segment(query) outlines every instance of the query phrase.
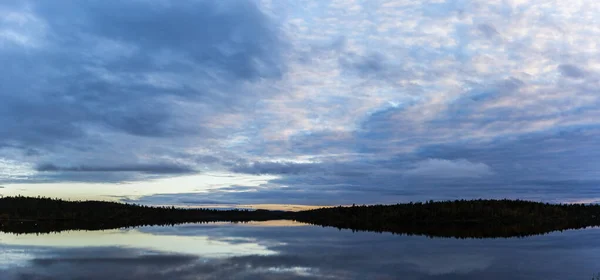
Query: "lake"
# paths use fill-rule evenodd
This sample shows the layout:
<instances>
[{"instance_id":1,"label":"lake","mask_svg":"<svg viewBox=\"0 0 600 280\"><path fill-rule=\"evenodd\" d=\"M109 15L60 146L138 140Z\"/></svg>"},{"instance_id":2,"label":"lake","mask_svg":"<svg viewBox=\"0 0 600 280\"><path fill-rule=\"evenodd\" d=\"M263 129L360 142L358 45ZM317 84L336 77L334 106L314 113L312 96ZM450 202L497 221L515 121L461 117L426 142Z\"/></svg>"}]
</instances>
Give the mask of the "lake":
<instances>
[{"instance_id":1,"label":"lake","mask_svg":"<svg viewBox=\"0 0 600 280\"><path fill-rule=\"evenodd\" d=\"M100 231L76 231L39 235L19 235L0 233L0 280L51 279L240 279L499 279L589 279L600 270L600 229L574 230L524 238L494 239L471 239L431 238L420 236L403 236L386 233L357 232L312 226L288 221L242 224L217 223L207 224L191 224L168 227L153 227Z\"/></svg>"}]
</instances>

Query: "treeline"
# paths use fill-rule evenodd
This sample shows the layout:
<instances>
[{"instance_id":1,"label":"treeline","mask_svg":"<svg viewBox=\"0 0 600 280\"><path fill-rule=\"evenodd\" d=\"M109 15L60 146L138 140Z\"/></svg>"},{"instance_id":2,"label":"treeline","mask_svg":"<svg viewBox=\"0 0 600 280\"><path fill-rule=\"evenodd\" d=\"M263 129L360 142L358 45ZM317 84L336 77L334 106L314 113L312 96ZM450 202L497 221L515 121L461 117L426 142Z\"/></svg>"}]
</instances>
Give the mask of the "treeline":
<instances>
[{"instance_id":1,"label":"treeline","mask_svg":"<svg viewBox=\"0 0 600 280\"><path fill-rule=\"evenodd\" d=\"M214 222L236 222L259 221L282 219L282 211L266 211L197 209L168 207L154 207L142 205L97 201L68 201L57 199L23 197L0 197L0 231L16 233L44 233L68 230L87 230L110 229L154 225L171 225L183 223Z\"/></svg>"},{"instance_id":2,"label":"treeline","mask_svg":"<svg viewBox=\"0 0 600 280\"><path fill-rule=\"evenodd\" d=\"M363 231L387 232L410 235L424 235L436 237L479 238L527 236L560 230L576 229L600 225L600 205L566 204L553 204L516 200L464 200L388 205L380 205L325 208L298 212L255 210L225 210L158 207L112 202L90 201L68 201L46 198L16 197L0 198L0 231L16 233L43 233L67 230L92 230L155 225L171 225L183 223L263 221L287 219L316 225Z\"/></svg>"},{"instance_id":3,"label":"treeline","mask_svg":"<svg viewBox=\"0 0 600 280\"><path fill-rule=\"evenodd\" d=\"M435 237L479 238L508 237L521 237L546 233L559 230L578 229L594 226L600 226L600 205L566 204L554 204L517 200L481 200L464 200L388 205L381 205L323 208L295 213L295 219L310 224L363 231L390 232L398 234L415 235L425 235Z\"/></svg>"}]
</instances>

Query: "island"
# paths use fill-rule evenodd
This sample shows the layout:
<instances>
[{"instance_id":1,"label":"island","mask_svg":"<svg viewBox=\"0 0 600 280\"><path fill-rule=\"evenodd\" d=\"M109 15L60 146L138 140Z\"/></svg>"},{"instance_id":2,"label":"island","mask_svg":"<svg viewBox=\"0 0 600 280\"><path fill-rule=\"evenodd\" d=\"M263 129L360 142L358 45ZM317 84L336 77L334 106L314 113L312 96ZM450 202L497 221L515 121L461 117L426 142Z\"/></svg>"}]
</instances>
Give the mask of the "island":
<instances>
[{"instance_id":1,"label":"island","mask_svg":"<svg viewBox=\"0 0 600 280\"><path fill-rule=\"evenodd\" d=\"M361 231L385 232L407 235L424 235L432 237L478 238L521 237L571 229L600 226L600 206L589 204L556 204L519 200L496 200L488 199L420 202L389 205L358 205L323 208L296 212L284 211L238 209L232 210L224 210L172 207L161 207L101 201L67 201L59 199L26 197L18 196L0 198L0 231L19 234L32 233L46 233L70 230L99 230L156 225L171 225L187 223L230 222L241 222L279 220L291 220L320 226Z\"/></svg>"}]
</instances>

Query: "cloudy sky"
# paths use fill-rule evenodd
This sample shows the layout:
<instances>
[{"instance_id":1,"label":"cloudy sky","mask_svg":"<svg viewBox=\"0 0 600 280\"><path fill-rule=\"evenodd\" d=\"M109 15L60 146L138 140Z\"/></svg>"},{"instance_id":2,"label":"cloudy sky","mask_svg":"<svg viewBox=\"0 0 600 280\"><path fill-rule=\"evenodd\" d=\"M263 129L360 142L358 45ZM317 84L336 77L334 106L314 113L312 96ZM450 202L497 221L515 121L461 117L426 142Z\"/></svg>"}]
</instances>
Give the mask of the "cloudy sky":
<instances>
[{"instance_id":1,"label":"cloudy sky","mask_svg":"<svg viewBox=\"0 0 600 280\"><path fill-rule=\"evenodd\" d=\"M241 0L219 1L197 0L99 0L81 1L3 0L0 4L0 186L0 194L103 199L174 205L275 203L317 205L357 203L385 203L414 200L489 197L503 197L566 202L600 202L600 46L596 43L600 35L600 4L592 0L435 0Z\"/></svg>"}]
</instances>

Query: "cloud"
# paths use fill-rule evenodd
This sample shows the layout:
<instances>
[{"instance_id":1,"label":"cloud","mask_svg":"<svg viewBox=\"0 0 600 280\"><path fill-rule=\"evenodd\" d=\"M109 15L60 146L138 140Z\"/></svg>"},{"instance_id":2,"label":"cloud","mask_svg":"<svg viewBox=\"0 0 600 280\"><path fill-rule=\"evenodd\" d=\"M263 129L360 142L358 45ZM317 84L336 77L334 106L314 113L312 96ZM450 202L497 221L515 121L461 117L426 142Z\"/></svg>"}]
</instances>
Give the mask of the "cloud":
<instances>
[{"instance_id":1,"label":"cloud","mask_svg":"<svg viewBox=\"0 0 600 280\"><path fill-rule=\"evenodd\" d=\"M464 159L455 160L437 159L426 159L415 164L415 168L408 170L405 174L412 176L417 176L447 178L476 178L486 176L493 174L489 166L483 163L473 163Z\"/></svg>"},{"instance_id":2,"label":"cloud","mask_svg":"<svg viewBox=\"0 0 600 280\"><path fill-rule=\"evenodd\" d=\"M228 116L244 111L258 99L270 95L271 91L251 85L266 79L277 80L285 72L284 47L279 28L253 1L242 1L234 5L204 1L181 1L177 3L137 1L93 1L75 5L65 0L50 4L43 1L1 3L0 12L6 14L0 24L0 34L17 34L10 38L0 36L0 62L5 66L0 79L3 89L0 93L0 154L30 164L59 161L66 155L70 166L90 166L89 159L113 164L134 159L150 161L149 165L159 165L162 158L174 158L188 148L203 143L208 147L217 137L222 141L229 137L220 130L230 125L222 122ZM19 155L6 149L22 150ZM107 172L120 169L100 168ZM154 167L141 169L155 172ZM37 156L26 152L36 150ZM14 38L24 38L20 43Z\"/></svg>"},{"instance_id":3,"label":"cloud","mask_svg":"<svg viewBox=\"0 0 600 280\"><path fill-rule=\"evenodd\" d=\"M33 264L45 267L54 265L67 263L75 265L96 264L105 265L162 265L167 266L190 262L196 260L196 257L185 255L148 255L146 256L140 256L135 258L129 257L87 257L67 258L63 257L53 258L40 258L32 260Z\"/></svg>"},{"instance_id":4,"label":"cloud","mask_svg":"<svg viewBox=\"0 0 600 280\"><path fill-rule=\"evenodd\" d=\"M350 54L346 57L341 57L340 62L341 66L356 70L359 74L364 75L374 74L375 75L385 70L385 64L384 66L385 59L382 55L377 53L373 53L365 56L362 56L354 54Z\"/></svg>"},{"instance_id":5,"label":"cloud","mask_svg":"<svg viewBox=\"0 0 600 280\"><path fill-rule=\"evenodd\" d=\"M177 174L192 173L196 171L188 167L178 165L166 164L161 165L157 164L148 164L112 166L84 166L86 165L71 167L59 166L49 163L47 164L42 164L36 167L36 170L42 172L139 172L153 174Z\"/></svg>"},{"instance_id":6,"label":"cloud","mask_svg":"<svg viewBox=\"0 0 600 280\"><path fill-rule=\"evenodd\" d=\"M286 175L290 175L314 172L320 170L314 164L308 163L277 162L252 162L254 163L239 164L231 168L231 171L239 173L256 174L265 174Z\"/></svg>"},{"instance_id":7,"label":"cloud","mask_svg":"<svg viewBox=\"0 0 600 280\"><path fill-rule=\"evenodd\" d=\"M477 27L481 33L482 32L486 37L490 38L499 35L499 34L495 27L491 25L487 24L479 24Z\"/></svg>"},{"instance_id":8,"label":"cloud","mask_svg":"<svg viewBox=\"0 0 600 280\"><path fill-rule=\"evenodd\" d=\"M63 36L65 32L79 32L83 30L95 36L116 40L122 44L143 47L146 55L162 51L171 51L184 56L194 62L226 73L237 79L251 79L273 75L280 75L279 70L278 51L274 48L278 43L278 39L268 20L252 1L243 1L234 5L213 3L209 1L186 1L175 4L167 3L104 1L89 2L83 5L52 5L42 4L37 7L50 21L50 25ZM58 15L76 17L82 14L89 16L78 26L65 25L66 20L53 20L52 16ZM144 64L137 63L128 67L144 67L146 71L160 65ZM182 67L186 65L175 64L168 66ZM119 62L119 66L124 67L123 62ZM199 28L205 26L210 26L213 28Z\"/></svg>"},{"instance_id":9,"label":"cloud","mask_svg":"<svg viewBox=\"0 0 600 280\"><path fill-rule=\"evenodd\" d=\"M593 158L598 156L595 147L598 130L573 130L558 132L550 132L511 138L503 138L492 141L461 141L439 144L422 145L415 151L407 151L398 155L374 155L362 154L346 155L343 162L338 155L333 161L325 157L319 157L319 162L301 163L297 170L285 170L285 168L294 168L294 164L277 165L268 171L278 177L258 185L250 186L240 182L225 188L214 189L207 193L175 193L160 195L149 195L139 199L138 203L159 204L163 202L179 205L196 200L213 200L231 204L281 203L318 205L334 205L358 203L376 204L431 200L493 198L526 199L549 202L561 202L582 200L595 194L598 181ZM250 164L235 171L248 173L266 172L267 169L253 168ZM586 164L573 164L572 160ZM237 173L232 176L238 176L244 173ZM582 150L588 151L584 153L576 152Z\"/></svg>"},{"instance_id":10,"label":"cloud","mask_svg":"<svg viewBox=\"0 0 600 280\"><path fill-rule=\"evenodd\" d=\"M481 272L487 270L493 263L493 258L485 255L468 255L458 254L454 256L450 256L448 254L441 256L417 256L409 258L405 261L414 265L421 271L429 275L447 275L451 274L466 275L473 273Z\"/></svg>"},{"instance_id":11,"label":"cloud","mask_svg":"<svg viewBox=\"0 0 600 280\"><path fill-rule=\"evenodd\" d=\"M581 69L575 65L569 64L562 64L558 66L559 71L564 75L567 77L572 78L581 78L585 76L585 72Z\"/></svg>"},{"instance_id":12,"label":"cloud","mask_svg":"<svg viewBox=\"0 0 600 280\"><path fill-rule=\"evenodd\" d=\"M506 197L577 200L599 195L586 183L570 189L561 183L579 179L592 182L598 179L593 148L600 115L598 43L599 30L587 27L599 10L582 0L544 5L534 1L447 1L432 5L417 1L402 4L397 1L373 0L368 5L355 1L243 1L234 4L200 0L166 1L90 1L82 4L65 1L3 1L0 5L0 129L0 158L11 163L0 165L0 181L5 183L76 182L118 182L184 175L184 169L223 172L235 178L249 174L273 174L271 180L259 187L225 182L222 190L211 190L206 199L214 201L331 203L392 202L411 200L482 197ZM35 170L45 163L54 163L53 172ZM543 179L559 183L537 184L521 183ZM160 173L160 169L167 162L177 166ZM189 181L185 194L193 192L195 182ZM180 196L153 198L179 201ZM137 195L152 197L157 191ZM76 166L91 171L75 172Z\"/></svg>"}]
</instances>

